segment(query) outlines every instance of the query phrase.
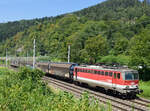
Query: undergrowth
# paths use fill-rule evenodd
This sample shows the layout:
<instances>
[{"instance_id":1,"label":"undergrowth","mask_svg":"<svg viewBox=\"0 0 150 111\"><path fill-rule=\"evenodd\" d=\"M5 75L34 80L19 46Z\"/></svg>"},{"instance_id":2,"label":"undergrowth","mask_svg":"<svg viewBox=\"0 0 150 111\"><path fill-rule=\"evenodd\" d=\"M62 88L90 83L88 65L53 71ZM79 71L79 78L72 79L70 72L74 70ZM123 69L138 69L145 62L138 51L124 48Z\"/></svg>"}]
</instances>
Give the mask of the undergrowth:
<instances>
[{"instance_id":1,"label":"undergrowth","mask_svg":"<svg viewBox=\"0 0 150 111\"><path fill-rule=\"evenodd\" d=\"M87 93L83 94L81 98L80 99L76 99L72 94L62 91L56 94L49 89L45 83L41 81L41 77L44 75L42 71L36 70L38 69L32 70L27 68L23 68L18 72L9 71L8 69L4 68L0 68L0 110L3 111L26 111L24 110L31 111L103 111L108 110L106 111L111 111L111 104L107 110L103 105L101 106L97 100L93 99L89 101L89 98Z\"/></svg>"}]
</instances>

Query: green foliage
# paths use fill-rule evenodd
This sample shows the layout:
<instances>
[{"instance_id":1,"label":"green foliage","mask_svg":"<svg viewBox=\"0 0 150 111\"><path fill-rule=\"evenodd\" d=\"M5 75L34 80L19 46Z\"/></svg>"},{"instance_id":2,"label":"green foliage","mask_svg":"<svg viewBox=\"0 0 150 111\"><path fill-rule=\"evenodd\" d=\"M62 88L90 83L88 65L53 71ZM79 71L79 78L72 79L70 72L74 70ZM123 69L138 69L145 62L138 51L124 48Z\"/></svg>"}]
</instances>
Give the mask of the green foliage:
<instances>
[{"instance_id":1,"label":"green foliage","mask_svg":"<svg viewBox=\"0 0 150 111\"><path fill-rule=\"evenodd\" d=\"M50 60L49 56L40 56L42 57L37 57L39 58L35 60L38 62L42 61L41 62L49 61Z\"/></svg>"},{"instance_id":2,"label":"green foliage","mask_svg":"<svg viewBox=\"0 0 150 111\"><path fill-rule=\"evenodd\" d=\"M39 80L43 75L44 77L44 73L41 71L36 69L34 70L35 69L32 70L28 68L23 68L25 67L21 68L18 74L20 79L22 80L27 79L31 79L33 81Z\"/></svg>"},{"instance_id":3,"label":"green foliage","mask_svg":"<svg viewBox=\"0 0 150 111\"><path fill-rule=\"evenodd\" d=\"M128 65L129 61L129 57L124 55L112 56L114 55L107 55L109 56L105 56L101 58L98 62L107 63L111 63L109 64L114 63L119 63L121 65Z\"/></svg>"},{"instance_id":4,"label":"green foliage","mask_svg":"<svg viewBox=\"0 0 150 111\"><path fill-rule=\"evenodd\" d=\"M62 91L56 94L49 89L45 83L41 81L41 77L44 76L42 72L36 69L35 70L31 70L27 68L23 68L18 72L11 72L6 68L0 68L0 109L3 110L12 111L21 110L36 110L49 111L47 110L54 111L80 111L78 110L85 111L93 111L93 110L97 111L101 111L101 109L98 101L95 101L95 99L91 100L90 101L87 93L85 93L80 99L76 99L72 94L65 92Z\"/></svg>"},{"instance_id":5,"label":"green foliage","mask_svg":"<svg viewBox=\"0 0 150 111\"><path fill-rule=\"evenodd\" d=\"M125 53L128 47L128 43L129 43L128 39L124 37L120 34L116 35L118 34L113 35L115 36L114 39L114 46L113 51L114 49L114 54L117 55Z\"/></svg>"},{"instance_id":6,"label":"green foliage","mask_svg":"<svg viewBox=\"0 0 150 111\"><path fill-rule=\"evenodd\" d=\"M121 19L125 21L127 20L131 20L135 18L137 18L143 15L143 4L138 0L106 0L106 1L100 4L98 4L95 6L84 9L78 12L74 12L79 16L84 16L89 19L94 20L102 20L100 19L108 20ZM145 11L147 15L149 13ZM145 9L146 11L146 8Z\"/></svg>"},{"instance_id":7,"label":"green foliage","mask_svg":"<svg viewBox=\"0 0 150 111\"><path fill-rule=\"evenodd\" d=\"M89 38L86 42L85 49L86 50L88 55L89 55L89 59L91 62L92 63L96 63L96 62L101 56L105 56L107 53L107 51L108 47L106 38L101 37L103 36L97 35L99 36Z\"/></svg>"},{"instance_id":8,"label":"green foliage","mask_svg":"<svg viewBox=\"0 0 150 111\"><path fill-rule=\"evenodd\" d=\"M3 42L0 42L0 56L5 56L5 50L7 47L9 56L33 56L33 40L36 39L36 56L48 56L50 57L38 59L41 60L61 61L63 62L67 61L68 51L68 45L71 45L71 62L84 63L91 63L93 64L100 61L109 62L118 62L126 65L129 63L130 66L137 66L141 65L146 68L143 70L145 74L150 70L144 71L150 65L150 57L149 52L150 46L149 42L150 28L150 6L145 3L138 0L108 0L100 4L84 9L80 11L55 17L45 18L26 21L21 21L3 24L0 24L0 36L10 38ZM8 29L10 33L8 34L6 29ZM120 55L124 55L120 57Z\"/></svg>"},{"instance_id":9,"label":"green foliage","mask_svg":"<svg viewBox=\"0 0 150 111\"><path fill-rule=\"evenodd\" d=\"M131 43L130 41L130 46L131 46L129 51L130 51L131 60L131 64L135 65L150 66L150 52L149 54L150 50L150 31L148 29L144 29L140 34L132 38Z\"/></svg>"},{"instance_id":10,"label":"green foliage","mask_svg":"<svg viewBox=\"0 0 150 111\"><path fill-rule=\"evenodd\" d=\"M150 68L148 67L142 66L142 68L138 69L139 73L140 79L144 81L149 81L150 80L150 76L149 71L150 73Z\"/></svg>"},{"instance_id":11,"label":"green foliage","mask_svg":"<svg viewBox=\"0 0 150 111\"><path fill-rule=\"evenodd\" d=\"M150 84L150 81L144 82L145 81L140 81L140 89L144 90L143 91L143 93L138 96L140 96L145 98L150 99L150 86L149 88Z\"/></svg>"}]
</instances>

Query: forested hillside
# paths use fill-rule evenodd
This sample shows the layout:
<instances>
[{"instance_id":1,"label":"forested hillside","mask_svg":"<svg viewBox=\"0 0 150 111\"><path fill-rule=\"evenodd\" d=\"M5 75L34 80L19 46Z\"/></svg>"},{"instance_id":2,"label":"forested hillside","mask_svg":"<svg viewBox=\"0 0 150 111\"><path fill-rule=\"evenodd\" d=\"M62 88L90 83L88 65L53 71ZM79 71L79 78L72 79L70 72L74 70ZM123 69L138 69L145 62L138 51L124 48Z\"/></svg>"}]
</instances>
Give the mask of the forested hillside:
<instances>
[{"instance_id":1,"label":"forested hillside","mask_svg":"<svg viewBox=\"0 0 150 111\"><path fill-rule=\"evenodd\" d=\"M71 45L71 62L86 63L92 63L92 64L100 62L119 62L120 64L124 64L132 66L136 66L141 65L145 67L150 65L150 6L144 2L141 2L137 0L108 0L104 2L95 6L90 7L77 12L72 13L59 16L52 18L53 19L47 18L46 20L42 20L36 24L37 19L29 25L24 24L19 26L23 27L16 31L11 31L18 34L11 34L13 36L0 45L0 52L1 56L5 55L5 50L7 47L9 56L25 56L27 55L32 56L33 43L33 39L36 38L36 55L38 56L42 55L42 56L46 55L50 57L50 61L56 59L60 61L67 61L67 51L68 45ZM6 35L0 32L3 37L10 37Z\"/></svg>"},{"instance_id":2,"label":"forested hillside","mask_svg":"<svg viewBox=\"0 0 150 111\"><path fill-rule=\"evenodd\" d=\"M54 21L52 22L56 22L53 20L53 17L45 17L40 19L26 20L17 21L5 23L0 23L0 42L3 42L8 38L13 36L19 32L23 31L34 25L37 25L41 23L44 24ZM58 17L55 17L55 21L57 18Z\"/></svg>"},{"instance_id":3,"label":"forested hillside","mask_svg":"<svg viewBox=\"0 0 150 111\"><path fill-rule=\"evenodd\" d=\"M125 22L128 22L130 20L134 21L133 20L138 18L142 16L143 14L150 15L149 10L150 8L148 7L146 7L146 3L142 2L144 3L139 2L139 0L106 0L106 1L100 4L98 4L95 6L84 9L78 12L74 12L79 16L83 16L91 20L121 20Z\"/></svg>"}]
</instances>

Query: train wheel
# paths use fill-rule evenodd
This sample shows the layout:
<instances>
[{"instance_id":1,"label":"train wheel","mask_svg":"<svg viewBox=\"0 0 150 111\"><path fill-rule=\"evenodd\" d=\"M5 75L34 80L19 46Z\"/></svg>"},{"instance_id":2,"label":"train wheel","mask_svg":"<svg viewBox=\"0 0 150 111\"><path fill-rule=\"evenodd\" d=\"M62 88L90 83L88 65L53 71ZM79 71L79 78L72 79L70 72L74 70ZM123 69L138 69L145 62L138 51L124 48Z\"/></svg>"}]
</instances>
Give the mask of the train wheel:
<instances>
[{"instance_id":1,"label":"train wheel","mask_svg":"<svg viewBox=\"0 0 150 111\"><path fill-rule=\"evenodd\" d=\"M73 82L75 85L79 85L81 84L77 81L73 81Z\"/></svg>"},{"instance_id":2,"label":"train wheel","mask_svg":"<svg viewBox=\"0 0 150 111\"><path fill-rule=\"evenodd\" d=\"M136 94L130 94L129 99L135 99L136 98Z\"/></svg>"},{"instance_id":3,"label":"train wheel","mask_svg":"<svg viewBox=\"0 0 150 111\"><path fill-rule=\"evenodd\" d=\"M107 91L102 87L96 86L96 90L101 92L104 93Z\"/></svg>"},{"instance_id":4,"label":"train wheel","mask_svg":"<svg viewBox=\"0 0 150 111\"><path fill-rule=\"evenodd\" d=\"M122 97L121 98L125 100L126 98L127 100L128 96L127 94L122 94Z\"/></svg>"},{"instance_id":5,"label":"train wheel","mask_svg":"<svg viewBox=\"0 0 150 111\"><path fill-rule=\"evenodd\" d=\"M108 91L107 89L107 94L109 95L113 95L113 91L109 89Z\"/></svg>"}]
</instances>

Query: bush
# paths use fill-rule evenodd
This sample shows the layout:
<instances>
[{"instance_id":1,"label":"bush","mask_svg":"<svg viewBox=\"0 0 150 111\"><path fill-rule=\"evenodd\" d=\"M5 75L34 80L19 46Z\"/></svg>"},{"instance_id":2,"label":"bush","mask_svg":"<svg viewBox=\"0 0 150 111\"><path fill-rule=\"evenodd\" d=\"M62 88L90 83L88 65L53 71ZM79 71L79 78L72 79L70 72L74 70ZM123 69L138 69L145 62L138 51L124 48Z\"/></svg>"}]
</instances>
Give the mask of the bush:
<instances>
[{"instance_id":1,"label":"bush","mask_svg":"<svg viewBox=\"0 0 150 111\"><path fill-rule=\"evenodd\" d=\"M47 110L54 111L86 111L98 111L102 110L97 100L96 102L95 99L89 101L89 99L88 94L84 94L80 99L77 99L71 94L63 91L56 94L49 89L45 83L41 81L41 77L44 75L41 71L37 70L38 69L33 70L26 68L21 68L19 72L11 72L7 71L4 69L0 69L0 75L4 75L2 74L6 75L4 76L0 76L0 109L2 110L13 111L20 110L18 111L28 110L30 111L35 110L40 111L38 110L45 111L49 111ZM1 72L5 72L3 73L1 73Z\"/></svg>"},{"instance_id":2,"label":"bush","mask_svg":"<svg viewBox=\"0 0 150 111\"><path fill-rule=\"evenodd\" d=\"M45 75L44 74L42 71L35 69L31 69L23 67L22 67L18 73L19 76L21 80L27 79L30 78L34 81L34 80L38 80Z\"/></svg>"}]
</instances>

